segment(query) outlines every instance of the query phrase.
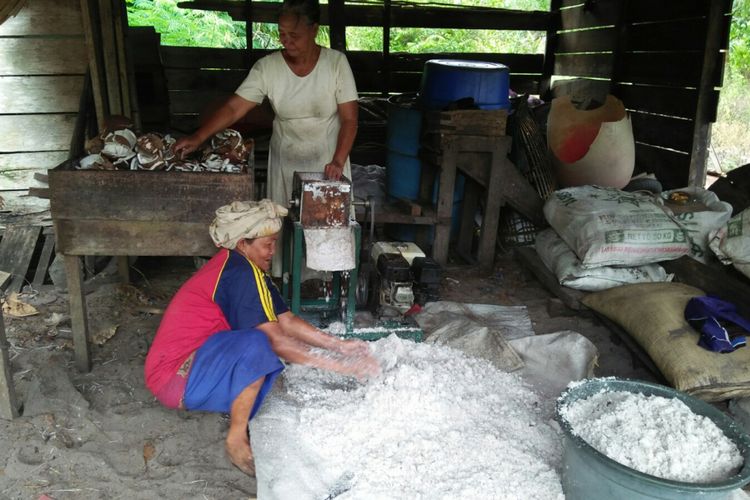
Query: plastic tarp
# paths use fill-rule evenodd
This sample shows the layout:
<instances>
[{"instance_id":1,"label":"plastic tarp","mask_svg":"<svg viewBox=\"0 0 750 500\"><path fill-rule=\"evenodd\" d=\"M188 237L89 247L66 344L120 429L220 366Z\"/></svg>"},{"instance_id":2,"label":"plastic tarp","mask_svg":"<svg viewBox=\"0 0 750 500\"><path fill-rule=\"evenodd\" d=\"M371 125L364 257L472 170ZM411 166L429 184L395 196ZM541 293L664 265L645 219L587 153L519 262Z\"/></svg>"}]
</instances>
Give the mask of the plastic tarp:
<instances>
[{"instance_id":1,"label":"plastic tarp","mask_svg":"<svg viewBox=\"0 0 750 500\"><path fill-rule=\"evenodd\" d=\"M524 306L500 306L480 304L462 304L450 302L427 303L417 319L423 329L430 334L427 341L447 345L471 354L481 353L485 359L490 352L503 358L493 362L495 366L508 364L509 359L521 364L515 373L544 396L551 407L561 391L569 382L590 376L596 360L596 350L592 343L579 334L571 331L535 336L527 310ZM263 500L296 498L295 500L334 498L349 489L353 478L347 475L325 469L317 458L318 454L315 449L307 449L300 433L300 423L304 418L304 397L289 393L284 386L282 376L259 413L249 425L256 465L258 498ZM333 392L351 390L350 386L325 387ZM408 341L401 345L408 349Z\"/></svg>"}]
</instances>

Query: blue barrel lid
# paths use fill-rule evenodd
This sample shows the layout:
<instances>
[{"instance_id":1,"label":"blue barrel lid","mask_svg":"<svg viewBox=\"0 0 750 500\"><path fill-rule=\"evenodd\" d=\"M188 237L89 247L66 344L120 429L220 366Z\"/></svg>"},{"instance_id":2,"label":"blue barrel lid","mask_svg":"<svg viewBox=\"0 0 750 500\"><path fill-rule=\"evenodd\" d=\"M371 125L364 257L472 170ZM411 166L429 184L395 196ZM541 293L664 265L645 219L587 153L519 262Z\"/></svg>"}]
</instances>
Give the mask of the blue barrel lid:
<instances>
[{"instance_id":1,"label":"blue barrel lid","mask_svg":"<svg viewBox=\"0 0 750 500\"><path fill-rule=\"evenodd\" d=\"M455 68L459 68L467 70L484 71L504 71L508 70L508 67L500 63L480 61L471 60L449 59L430 59L424 64L429 65L434 65Z\"/></svg>"}]
</instances>

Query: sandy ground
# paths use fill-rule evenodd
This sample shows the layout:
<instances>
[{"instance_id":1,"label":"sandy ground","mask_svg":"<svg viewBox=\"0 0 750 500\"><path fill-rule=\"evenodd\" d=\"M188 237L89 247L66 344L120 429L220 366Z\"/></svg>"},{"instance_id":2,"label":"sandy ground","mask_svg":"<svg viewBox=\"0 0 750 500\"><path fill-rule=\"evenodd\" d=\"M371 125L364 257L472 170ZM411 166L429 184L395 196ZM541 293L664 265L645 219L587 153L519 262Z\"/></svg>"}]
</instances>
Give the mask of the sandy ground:
<instances>
[{"instance_id":1,"label":"sandy ground","mask_svg":"<svg viewBox=\"0 0 750 500\"><path fill-rule=\"evenodd\" d=\"M83 375L73 367L72 346L66 294L49 285L21 298L38 309L39 314L23 318L5 318L17 398L23 405L21 418L0 422L0 499L84 499L119 498L211 499L254 498L256 482L235 469L224 456L223 441L228 422L222 415L169 410L162 408L143 385L143 362L161 315L154 313L165 306L172 293L195 270L191 259L155 258L137 260L134 285L100 284L88 295L91 334L101 345L92 344L93 371ZM549 294L509 255L504 255L491 276L460 268L448 268L443 281L442 300L527 306L537 335L566 329L578 331L596 343L600 353L597 376L613 375L647 379L653 378L625 347L613 341L611 333L589 316L548 315Z\"/></svg>"}]
</instances>

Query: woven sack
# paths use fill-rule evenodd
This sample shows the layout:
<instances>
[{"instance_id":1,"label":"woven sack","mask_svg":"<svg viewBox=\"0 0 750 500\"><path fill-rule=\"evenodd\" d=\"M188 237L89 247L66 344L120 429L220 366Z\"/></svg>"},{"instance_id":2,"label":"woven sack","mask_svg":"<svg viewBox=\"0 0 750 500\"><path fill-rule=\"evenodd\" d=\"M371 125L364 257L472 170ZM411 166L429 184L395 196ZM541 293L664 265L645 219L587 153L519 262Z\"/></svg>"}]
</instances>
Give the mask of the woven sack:
<instances>
[{"instance_id":1,"label":"woven sack","mask_svg":"<svg viewBox=\"0 0 750 500\"><path fill-rule=\"evenodd\" d=\"M750 396L750 348L744 347L730 353L715 353L698 346L699 333L690 326L684 318L685 307L691 298L705 294L699 289L679 283L644 283L628 285L593 293L582 299L585 305L613 321L630 334L649 355L666 379L674 388L709 402Z\"/></svg>"}]
</instances>

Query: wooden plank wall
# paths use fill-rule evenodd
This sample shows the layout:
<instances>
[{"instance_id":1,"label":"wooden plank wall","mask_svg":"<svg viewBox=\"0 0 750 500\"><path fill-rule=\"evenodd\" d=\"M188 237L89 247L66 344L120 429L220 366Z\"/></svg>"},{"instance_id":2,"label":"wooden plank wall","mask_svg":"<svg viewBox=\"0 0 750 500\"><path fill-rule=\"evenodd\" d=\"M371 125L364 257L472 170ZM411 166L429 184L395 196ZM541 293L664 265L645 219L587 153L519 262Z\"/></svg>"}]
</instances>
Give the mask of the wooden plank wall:
<instances>
[{"instance_id":1,"label":"wooden plank wall","mask_svg":"<svg viewBox=\"0 0 750 500\"><path fill-rule=\"evenodd\" d=\"M200 114L233 92L246 75L251 65L269 51L175 47L161 46L160 54L166 80L171 128L188 133L199 124ZM415 92L419 90L424 61L434 58L457 58L499 62L509 66L511 88L518 92L538 93L544 62L544 54L440 53L411 54L387 52L346 51L360 94L364 95ZM498 9L478 9L474 10L430 7L408 8L398 5L393 7L387 16L383 6L344 5L345 16L329 16L328 6L324 4L321 8L321 24L346 23L343 27L356 26L382 26L388 17L391 27L463 28L472 29L524 29L546 31L550 17L548 12L523 12ZM253 21L275 22L278 5L271 2L237 2L214 0L208 2L184 2L181 6L198 9L227 11L235 20L247 21L246 4L252 3ZM133 52L136 76L146 63L144 53ZM345 31L338 25L331 28L333 33L343 34L345 44ZM131 38L139 37L131 29ZM263 121L264 116L257 116L258 121Z\"/></svg>"},{"instance_id":2,"label":"wooden plank wall","mask_svg":"<svg viewBox=\"0 0 750 500\"><path fill-rule=\"evenodd\" d=\"M556 81L555 95L569 94L601 96L611 93L621 99L631 114L636 145L636 172L653 172L666 188L688 186L696 118L699 114L699 100L707 112L702 121L715 122L719 93L715 88L721 87L725 53L717 50L714 56L719 59L711 74L703 76L704 56L709 28L710 0L604 0L585 3L581 0L554 0L553 4L558 26L550 33L548 49L552 55L552 77L578 77L576 81ZM727 50L731 8L731 0L715 0L722 10L718 35L719 49ZM702 78L706 77L708 90L701 94Z\"/></svg>"},{"instance_id":3,"label":"wooden plank wall","mask_svg":"<svg viewBox=\"0 0 750 500\"><path fill-rule=\"evenodd\" d=\"M41 187L46 185L35 179L35 174L46 174L46 170L55 166L67 158L80 101L87 64L79 0L28 0L17 14L0 25L0 195L5 201L5 210L10 209L17 213L27 210L35 211L48 205L47 201L24 196L30 187Z\"/></svg>"}]
</instances>

